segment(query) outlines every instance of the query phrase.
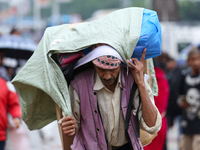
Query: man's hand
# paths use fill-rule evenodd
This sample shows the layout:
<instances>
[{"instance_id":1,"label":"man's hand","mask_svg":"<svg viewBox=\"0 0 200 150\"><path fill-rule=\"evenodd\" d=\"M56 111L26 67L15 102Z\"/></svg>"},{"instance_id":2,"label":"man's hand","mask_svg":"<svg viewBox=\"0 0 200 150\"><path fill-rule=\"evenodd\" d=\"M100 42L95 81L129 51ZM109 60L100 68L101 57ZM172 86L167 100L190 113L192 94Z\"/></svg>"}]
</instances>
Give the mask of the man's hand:
<instances>
[{"instance_id":1,"label":"man's hand","mask_svg":"<svg viewBox=\"0 0 200 150\"><path fill-rule=\"evenodd\" d=\"M184 95L179 95L178 100L177 99L178 104L182 109L186 109L190 107L190 105L186 100L186 96Z\"/></svg>"},{"instance_id":2,"label":"man's hand","mask_svg":"<svg viewBox=\"0 0 200 150\"><path fill-rule=\"evenodd\" d=\"M190 104L186 101L181 101L180 100L179 105L182 109L186 109L190 107Z\"/></svg>"},{"instance_id":3,"label":"man's hand","mask_svg":"<svg viewBox=\"0 0 200 150\"><path fill-rule=\"evenodd\" d=\"M133 63L128 60L127 60L130 66L131 67L129 67L134 79L134 80L138 86L139 92L141 97L142 107L142 115L144 120L148 127L153 127L155 125L157 117L157 111L155 107L151 101L146 89L144 81L144 61L145 59L146 47L143 51L140 61L136 58L132 58Z\"/></svg>"},{"instance_id":4,"label":"man's hand","mask_svg":"<svg viewBox=\"0 0 200 150\"><path fill-rule=\"evenodd\" d=\"M17 118L13 118L13 122L15 126L15 128L19 128L21 124L21 122L20 118L16 117Z\"/></svg>"},{"instance_id":5,"label":"man's hand","mask_svg":"<svg viewBox=\"0 0 200 150\"><path fill-rule=\"evenodd\" d=\"M141 84L144 84L144 61L145 59L146 47L143 51L140 61L136 58L131 58L132 62L129 60L127 60L130 66L129 68L132 74L134 79L138 86Z\"/></svg>"},{"instance_id":6,"label":"man's hand","mask_svg":"<svg viewBox=\"0 0 200 150\"><path fill-rule=\"evenodd\" d=\"M76 123L76 122L72 116L66 116L66 117L62 119L62 126L61 124L64 134L68 136L72 136L75 135Z\"/></svg>"}]
</instances>

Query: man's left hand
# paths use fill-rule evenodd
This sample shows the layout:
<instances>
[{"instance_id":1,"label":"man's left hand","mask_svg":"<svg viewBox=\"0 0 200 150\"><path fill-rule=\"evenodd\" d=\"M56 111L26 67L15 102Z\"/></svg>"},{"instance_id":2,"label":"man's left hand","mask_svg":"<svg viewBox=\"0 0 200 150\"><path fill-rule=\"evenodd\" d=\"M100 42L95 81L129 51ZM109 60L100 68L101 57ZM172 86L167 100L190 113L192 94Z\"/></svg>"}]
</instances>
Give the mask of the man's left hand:
<instances>
[{"instance_id":1,"label":"man's left hand","mask_svg":"<svg viewBox=\"0 0 200 150\"><path fill-rule=\"evenodd\" d=\"M145 59L146 47L143 51L140 61L136 58L131 58L132 62L129 60L127 60L130 66L129 68L132 74L134 79L137 84L137 85L144 84L144 61Z\"/></svg>"}]
</instances>

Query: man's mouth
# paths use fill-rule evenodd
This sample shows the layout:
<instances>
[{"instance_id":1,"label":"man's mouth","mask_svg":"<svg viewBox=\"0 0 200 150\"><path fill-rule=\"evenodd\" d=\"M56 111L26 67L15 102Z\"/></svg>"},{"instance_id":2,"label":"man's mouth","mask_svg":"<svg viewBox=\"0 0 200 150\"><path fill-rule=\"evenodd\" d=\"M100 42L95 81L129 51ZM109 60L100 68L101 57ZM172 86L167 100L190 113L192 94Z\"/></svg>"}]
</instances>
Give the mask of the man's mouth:
<instances>
[{"instance_id":1,"label":"man's mouth","mask_svg":"<svg viewBox=\"0 0 200 150\"><path fill-rule=\"evenodd\" d=\"M113 81L113 79L107 79L109 80L103 79L102 78L102 82L107 84L111 84Z\"/></svg>"}]
</instances>

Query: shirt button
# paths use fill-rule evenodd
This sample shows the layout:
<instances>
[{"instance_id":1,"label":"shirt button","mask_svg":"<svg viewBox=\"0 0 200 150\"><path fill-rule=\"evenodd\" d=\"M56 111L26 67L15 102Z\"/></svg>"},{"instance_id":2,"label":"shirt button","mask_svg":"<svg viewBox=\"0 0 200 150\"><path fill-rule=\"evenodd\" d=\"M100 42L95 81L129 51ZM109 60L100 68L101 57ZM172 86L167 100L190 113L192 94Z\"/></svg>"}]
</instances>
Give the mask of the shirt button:
<instances>
[{"instance_id":1,"label":"shirt button","mask_svg":"<svg viewBox=\"0 0 200 150\"><path fill-rule=\"evenodd\" d=\"M93 95L96 95L96 92L94 92Z\"/></svg>"},{"instance_id":2,"label":"shirt button","mask_svg":"<svg viewBox=\"0 0 200 150\"><path fill-rule=\"evenodd\" d=\"M97 110L95 110L94 111L97 115Z\"/></svg>"},{"instance_id":3,"label":"shirt button","mask_svg":"<svg viewBox=\"0 0 200 150\"><path fill-rule=\"evenodd\" d=\"M96 129L98 133L100 130L99 128Z\"/></svg>"}]
</instances>

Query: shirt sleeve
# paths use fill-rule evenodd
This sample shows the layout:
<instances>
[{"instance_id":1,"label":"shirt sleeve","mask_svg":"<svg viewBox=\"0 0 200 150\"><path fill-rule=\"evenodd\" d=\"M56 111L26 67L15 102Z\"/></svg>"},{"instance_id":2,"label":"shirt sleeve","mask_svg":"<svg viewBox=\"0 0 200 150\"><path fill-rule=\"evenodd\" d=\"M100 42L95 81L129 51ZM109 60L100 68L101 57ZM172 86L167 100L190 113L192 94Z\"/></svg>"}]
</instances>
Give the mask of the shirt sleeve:
<instances>
[{"instance_id":1,"label":"shirt sleeve","mask_svg":"<svg viewBox=\"0 0 200 150\"><path fill-rule=\"evenodd\" d=\"M151 89L149 85L146 80L144 80L146 89L151 101L155 107L157 111L157 117L155 125L151 127L148 126L144 120L142 116L142 103L140 106L138 115L140 126L140 128L146 131L151 134L155 134L156 133L160 130L162 123L162 119L160 114L156 106L155 105L153 94ZM138 88L135 93L134 98L133 105L135 106L135 110L133 112L134 115L136 115L136 112L139 105L139 93Z\"/></svg>"},{"instance_id":2,"label":"shirt sleeve","mask_svg":"<svg viewBox=\"0 0 200 150\"><path fill-rule=\"evenodd\" d=\"M18 94L16 92L14 87L11 82L8 81L7 83L8 93L8 111L12 116L14 118L16 117L21 118L21 108L20 106Z\"/></svg>"},{"instance_id":3,"label":"shirt sleeve","mask_svg":"<svg viewBox=\"0 0 200 150\"><path fill-rule=\"evenodd\" d=\"M77 93L76 92L72 86L70 84L69 88L70 98L71 102L72 114L76 122L76 132L79 130L80 126L80 100Z\"/></svg>"}]
</instances>

